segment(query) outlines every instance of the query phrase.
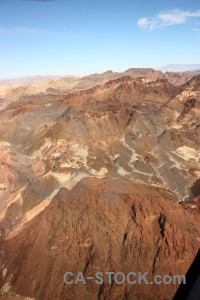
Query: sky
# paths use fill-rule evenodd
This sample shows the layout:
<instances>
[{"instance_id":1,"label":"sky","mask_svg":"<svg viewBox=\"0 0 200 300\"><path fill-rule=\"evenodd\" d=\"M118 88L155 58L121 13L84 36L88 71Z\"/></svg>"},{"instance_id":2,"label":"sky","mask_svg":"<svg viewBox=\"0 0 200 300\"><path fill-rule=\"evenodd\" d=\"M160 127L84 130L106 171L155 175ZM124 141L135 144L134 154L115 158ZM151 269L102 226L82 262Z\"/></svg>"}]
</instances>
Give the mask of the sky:
<instances>
[{"instance_id":1,"label":"sky","mask_svg":"<svg viewBox=\"0 0 200 300\"><path fill-rule=\"evenodd\" d=\"M93 73L101 73L108 70L120 72L132 67L150 67L155 68L169 64L200 64L200 1L194 0L91 0L0 0L0 79L38 75L85 75Z\"/></svg>"}]
</instances>

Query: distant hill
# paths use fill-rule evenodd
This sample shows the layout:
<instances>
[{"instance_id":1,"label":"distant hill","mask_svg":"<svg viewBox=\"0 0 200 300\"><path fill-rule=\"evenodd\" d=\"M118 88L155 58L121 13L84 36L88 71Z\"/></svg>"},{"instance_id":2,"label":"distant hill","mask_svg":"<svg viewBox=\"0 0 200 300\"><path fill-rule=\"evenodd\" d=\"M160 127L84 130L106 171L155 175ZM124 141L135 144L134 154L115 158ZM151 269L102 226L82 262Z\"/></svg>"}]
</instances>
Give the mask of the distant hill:
<instances>
[{"instance_id":1,"label":"distant hill","mask_svg":"<svg viewBox=\"0 0 200 300\"><path fill-rule=\"evenodd\" d=\"M164 67L160 67L157 69L163 72L178 72L193 71L200 70L200 64L169 64L171 65L162 66Z\"/></svg>"},{"instance_id":2,"label":"distant hill","mask_svg":"<svg viewBox=\"0 0 200 300\"><path fill-rule=\"evenodd\" d=\"M56 80L60 78L62 76L56 76L52 75L46 76L34 75L36 76L31 76L16 78L6 79L2 79L0 80L0 84L5 85L11 85L9 86L16 85L24 85L33 84L44 81L51 80Z\"/></svg>"}]
</instances>

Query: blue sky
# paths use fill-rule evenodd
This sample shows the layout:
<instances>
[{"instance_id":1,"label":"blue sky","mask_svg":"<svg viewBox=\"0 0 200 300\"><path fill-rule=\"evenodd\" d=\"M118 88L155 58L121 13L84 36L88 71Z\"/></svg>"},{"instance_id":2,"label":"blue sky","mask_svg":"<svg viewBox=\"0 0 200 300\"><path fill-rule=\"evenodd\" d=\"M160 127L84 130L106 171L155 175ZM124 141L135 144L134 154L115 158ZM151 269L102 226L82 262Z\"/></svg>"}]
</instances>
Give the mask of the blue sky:
<instances>
[{"instance_id":1,"label":"blue sky","mask_svg":"<svg viewBox=\"0 0 200 300\"><path fill-rule=\"evenodd\" d=\"M56 0L52 1L38 0L0 0L0 78L16 77L34 75L83 75L97 72L101 73L107 70L122 71L132 67L157 67L173 63L177 64L200 63L200 3L196 0L103 0Z\"/></svg>"}]
</instances>

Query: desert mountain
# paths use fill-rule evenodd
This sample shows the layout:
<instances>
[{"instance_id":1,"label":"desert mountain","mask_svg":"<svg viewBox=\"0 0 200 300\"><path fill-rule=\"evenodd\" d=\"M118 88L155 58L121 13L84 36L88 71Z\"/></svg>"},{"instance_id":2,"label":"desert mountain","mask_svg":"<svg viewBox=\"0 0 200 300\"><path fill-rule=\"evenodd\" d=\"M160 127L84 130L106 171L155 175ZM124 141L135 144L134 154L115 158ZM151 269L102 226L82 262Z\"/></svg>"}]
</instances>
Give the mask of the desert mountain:
<instances>
[{"instance_id":1,"label":"desert mountain","mask_svg":"<svg viewBox=\"0 0 200 300\"><path fill-rule=\"evenodd\" d=\"M174 84L171 75L148 69L130 69L123 74L109 72L78 78L61 78L38 86L26 85L9 90L1 99L0 118L0 233L0 259L1 263L0 284L2 297L14 299L84 299L153 299L172 299L178 286L172 285L118 285L105 283L100 286L90 283L85 286L69 286L64 283L63 276L66 271L74 272L81 271L88 277L98 271L130 272L148 271L150 278L157 274L185 274L198 250L200 243L199 203L200 189L200 104L199 75L187 80L180 78L181 84Z\"/></svg>"}]
</instances>

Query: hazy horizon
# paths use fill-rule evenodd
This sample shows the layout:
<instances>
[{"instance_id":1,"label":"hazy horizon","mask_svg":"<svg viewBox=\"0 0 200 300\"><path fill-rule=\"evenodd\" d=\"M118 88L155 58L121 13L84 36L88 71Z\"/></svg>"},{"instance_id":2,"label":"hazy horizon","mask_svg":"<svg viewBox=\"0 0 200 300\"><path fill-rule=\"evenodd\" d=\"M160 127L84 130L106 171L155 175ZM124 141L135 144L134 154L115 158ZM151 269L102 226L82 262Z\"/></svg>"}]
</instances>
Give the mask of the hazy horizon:
<instances>
[{"instance_id":1,"label":"hazy horizon","mask_svg":"<svg viewBox=\"0 0 200 300\"><path fill-rule=\"evenodd\" d=\"M110 70L105 70L102 72L97 72L86 74L32 74L21 76L20 75L13 77L8 77L6 78L0 77L0 81L14 80L38 77L40 78L45 77L54 78L54 79L62 77L82 77L96 74L100 74L108 72L118 73L122 73L132 68L137 68L141 69L146 68L148 67L141 66L143 67L137 67L133 66L133 67L119 71L108 69ZM169 68L174 66L181 67L185 67L186 69L187 70L179 71L171 71L174 72L178 72L195 71L200 70L200 63L198 64L199 63L195 64L171 64L163 66L158 67L158 68L149 67L147 68L153 69L157 71L160 71L164 73L169 71L165 71L161 69L164 69ZM199 68L195 68L195 66L199 66ZM28 1L30 0L26 0Z\"/></svg>"}]
</instances>

